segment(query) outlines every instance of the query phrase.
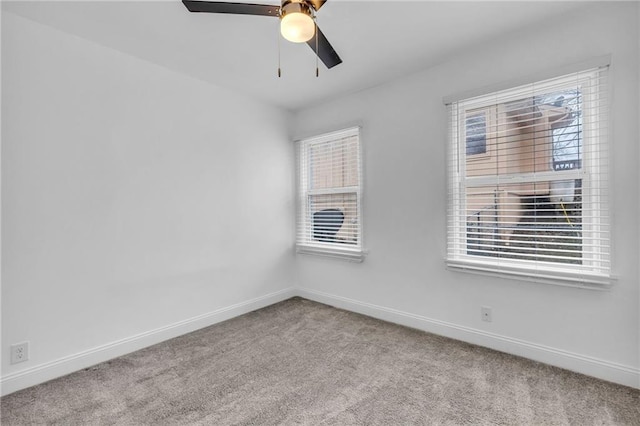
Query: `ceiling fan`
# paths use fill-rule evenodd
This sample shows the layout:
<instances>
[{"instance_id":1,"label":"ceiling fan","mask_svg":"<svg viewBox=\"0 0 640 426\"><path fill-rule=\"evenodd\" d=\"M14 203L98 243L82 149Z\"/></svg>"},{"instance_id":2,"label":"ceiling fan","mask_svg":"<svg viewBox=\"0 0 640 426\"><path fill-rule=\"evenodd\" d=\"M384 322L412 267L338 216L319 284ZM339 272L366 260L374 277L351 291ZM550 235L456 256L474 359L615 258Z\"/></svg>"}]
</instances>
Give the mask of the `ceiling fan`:
<instances>
[{"instance_id":1,"label":"ceiling fan","mask_svg":"<svg viewBox=\"0 0 640 426\"><path fill-rule=\"evenodd\" d=\"M281 6L257 4L196 0L183 0L184 5L191 12L218 13L253 15L271 16L280 18L280 28L282 36L287 40L297 43L306 42L328 69L329 69L343 62L315 22L315 14L324 4L327 0L281 0Z\"/></svg>"}]
</instances>

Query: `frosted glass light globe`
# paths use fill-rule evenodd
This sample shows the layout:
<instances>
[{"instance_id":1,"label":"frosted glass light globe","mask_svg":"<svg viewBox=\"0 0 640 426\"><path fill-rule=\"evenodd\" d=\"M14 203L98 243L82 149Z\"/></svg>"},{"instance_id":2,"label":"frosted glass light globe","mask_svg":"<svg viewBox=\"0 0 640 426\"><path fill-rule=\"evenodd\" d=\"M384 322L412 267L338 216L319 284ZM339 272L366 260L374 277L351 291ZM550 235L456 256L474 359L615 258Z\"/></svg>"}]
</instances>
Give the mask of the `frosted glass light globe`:
<instances>
[{"instance_id":1,"label":"frosted glass light globe","mask_svg":"<svg viewBox=\"0 0 640 426\"><path fill-rule=\"evenodd\" d=\"M301 43L309 40L315 35L315 24L313 18L307 14L299 12L293 12L285 15L281 21L281 33L284 38L295 43Z\"/></svg>"}]
</instances>

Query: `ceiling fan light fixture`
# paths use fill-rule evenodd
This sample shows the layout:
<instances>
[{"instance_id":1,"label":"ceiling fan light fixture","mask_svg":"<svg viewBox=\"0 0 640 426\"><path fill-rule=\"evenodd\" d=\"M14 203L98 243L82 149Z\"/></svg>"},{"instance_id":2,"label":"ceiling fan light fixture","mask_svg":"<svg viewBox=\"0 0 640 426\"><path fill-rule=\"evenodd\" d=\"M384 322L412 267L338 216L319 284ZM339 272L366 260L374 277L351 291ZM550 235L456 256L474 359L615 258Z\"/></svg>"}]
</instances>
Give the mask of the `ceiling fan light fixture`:
<instances>
[{"instance_id":1,"label":"ceiling fan light fixture","mask_svg":"<svg viewBox=\"0 0 640 426\"><path fill-rule=\"evenodd\" d=\"M306 3L292 1L283 5L281 11L281 33L283 37L289 41L296 43L301 43L310 40L315 34L315 23L313 18L312 11Z\"/></svg>"},{"instance_id":2,"label":"ceiling fan light fixture","mask_svg":"<svg viewBox=\"0 0 640 426\"><path fill-rule=\"evenodd\" d=\"M280 31L283 37L290 41L300 43L305 42L314 52L317 58L329 69L343 62L331 44L317 25L315 17L319 9L323 7L327 0L281 0L280 5L259 4L238 2L203 0L181 0L189 12L200 13L210 13L267 16L279 19L281 27ZM318 71L316 62L316 76Z\"/></svg>"}]
</instances>

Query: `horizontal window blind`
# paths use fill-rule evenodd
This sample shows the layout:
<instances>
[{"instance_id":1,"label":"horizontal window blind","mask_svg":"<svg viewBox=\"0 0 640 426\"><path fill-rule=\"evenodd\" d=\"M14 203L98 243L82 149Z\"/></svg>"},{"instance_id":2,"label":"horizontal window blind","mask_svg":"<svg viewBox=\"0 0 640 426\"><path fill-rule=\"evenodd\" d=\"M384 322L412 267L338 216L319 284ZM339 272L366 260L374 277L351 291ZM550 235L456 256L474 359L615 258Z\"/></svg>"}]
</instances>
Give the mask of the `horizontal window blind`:
<instances>
[{"instance_id":1,"label":"horizontal window blind","mask_svg":"<svg viewBox=\"0 0 640 426\"><path fill-rule=\"evenodd\" d=\"M600 67L485 95L449 103L449 144L448 175L449 191L447 260L452 266L493 272L586 283L608 283L611 266L610 227L608 185L609 174L607 67Z\"/></svg>"},{"instance_id":2,"label":"horizontal window blind","mask_svg":"<svg viewBox=\"0 0 640 426\"><path fill-rule=\"evenodd\" d=\"M299 251L325 253L360 251L362 246L361 207L361 169L359 128L352 128L303 140L297 143L298 175L297 242Z\"/></svg>"}]
</instances>

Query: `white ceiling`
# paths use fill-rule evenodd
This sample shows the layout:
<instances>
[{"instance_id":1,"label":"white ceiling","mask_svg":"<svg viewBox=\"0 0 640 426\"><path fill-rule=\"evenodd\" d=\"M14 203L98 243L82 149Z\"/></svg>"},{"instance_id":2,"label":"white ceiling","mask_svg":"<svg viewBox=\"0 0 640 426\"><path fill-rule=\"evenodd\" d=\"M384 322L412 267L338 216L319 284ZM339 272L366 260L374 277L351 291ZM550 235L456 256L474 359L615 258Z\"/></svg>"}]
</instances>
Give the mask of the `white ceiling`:
<instances>
[{"instance_id":1,"label":"white ceiling","mask_svg":"<svg viewBox=\"0 0 640 426\"><path fill-rule=\"evenodd\" d=\"M2 2L3 11L8 11L208 82L242 92L275 105L292 110L384 83L436 64L459 51L523 28L537 25L582 6L582 2L518 1L507 2L413 1L360 1L328 0L317 15L319 25L344 62L328 71L320 62L320 78L315 78L315 55L307 45L280 41L282 77L277 78L278 56L278 19L272 17L218 14L189 13L180 0L150 1L67 1L39 1ZM264 0L263 4L279 4L277 0ZM253 4L262 0L248 0Z\"/></svg>"}]
</instances>

